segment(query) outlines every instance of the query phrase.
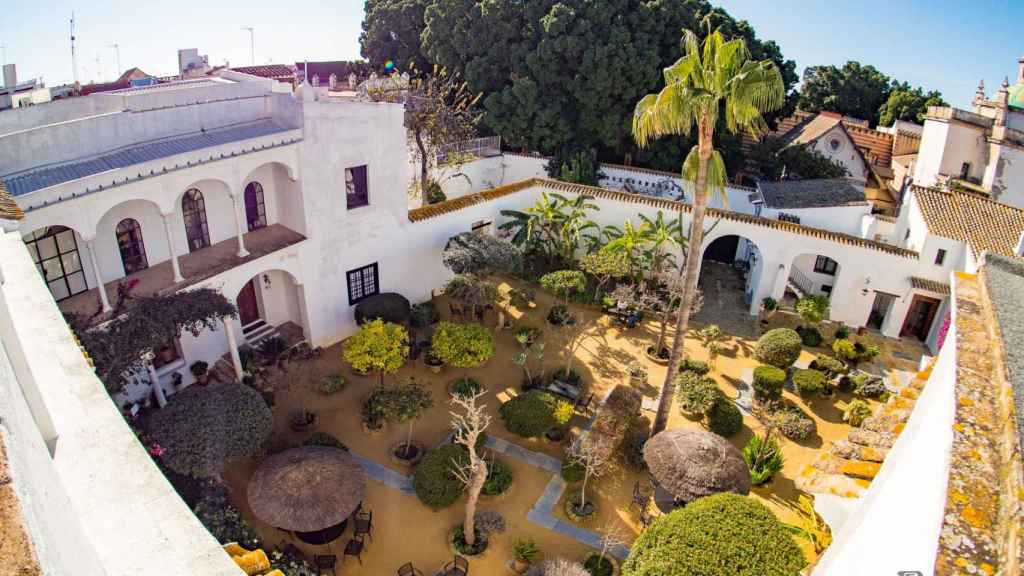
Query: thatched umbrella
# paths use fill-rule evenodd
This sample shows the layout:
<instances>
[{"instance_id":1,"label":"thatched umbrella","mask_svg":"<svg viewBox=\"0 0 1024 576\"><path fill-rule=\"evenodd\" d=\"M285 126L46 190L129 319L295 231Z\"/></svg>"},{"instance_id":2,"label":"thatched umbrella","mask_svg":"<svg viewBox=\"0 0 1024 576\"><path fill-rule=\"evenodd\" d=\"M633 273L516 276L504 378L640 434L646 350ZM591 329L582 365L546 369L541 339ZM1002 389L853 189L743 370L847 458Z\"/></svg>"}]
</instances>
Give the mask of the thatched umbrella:
<instances>
[{"instance_id":1,"label":"thatched umbrella","mask_svg":"<svg viewBox=\"0 0 1024 576\"><path fill-rule=\"evenodd\" d=\"M366 479L364 471L346 450L326 446L302 446L267 457L255 472L248 485L247 496L252 513L262 521L275 527L298 532L313 532L335 526L346 520L362 501L364 497Z\"/></svg>"},{"instance_id":2,"label":"thatched umbrella","mask_svg":"<svg viewBox=\"0 0 1024 576\"><path fill-rule=\"evenodd\" d=\"M698 430L674 429L661 432L649 439L643 449L644 459L654 479L679 502L687 503L701 497L721 492L749 493L751 483L750 473L740 451L723 438L714 433Z\"/></svg>"}]
</instances>

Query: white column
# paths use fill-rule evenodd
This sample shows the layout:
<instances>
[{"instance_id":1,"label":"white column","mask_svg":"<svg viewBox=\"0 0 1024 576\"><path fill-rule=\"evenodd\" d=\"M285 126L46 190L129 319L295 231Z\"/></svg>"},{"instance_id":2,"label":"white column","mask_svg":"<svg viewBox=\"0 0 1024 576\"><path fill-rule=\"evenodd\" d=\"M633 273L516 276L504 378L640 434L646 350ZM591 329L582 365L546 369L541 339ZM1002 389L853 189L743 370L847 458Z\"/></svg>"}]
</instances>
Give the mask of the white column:
<instances>
[{"instance_id":1,"label":"white column","mask_svg":"<svg viewBox=\"0 0 1024 576\"><path fill-rule=\"evenodd\" d=\"M312 345L309 317L303 283L294 279L293 281L296 291L300 316L300 320L304 338Z\"/></svg>"},{"instance_id":2,"label":"white column","mask_svg":"<svg viewBox=\"0 0 1024 576\"><path fill-rule=\"evenodd\" d=\"M175 283L181 283L184 279L181 273L180 267L173 240L171 219L173 213L162 214L164 223L168 248L172 265L174 280Z\"/></svg>"},{"instance_id":3,"label":"white column","mask_svg":"<svg viewBox=\"0 0 1024 576\"><path fill-rule=\"evenodd\" d=\"M166 396L162 387L151 359L146 361L148 372L158 405L162 409L167 403Z\"/></svg>"},{"instance_id":4,"label":"white column","mask_svg":"<svg viewBox=\"0 0 1024 576\"><path fill-rule=\"evenodd\" d=\"M93 270L94 277L95 277L100 298L103 312L110 312L112 308L109 302L101 272L99 268L94 245L94 239L86 240L87 250Z\"/></svg>"},{"instance_id":5,"label":"white column","mask_svg":"<svg viewBox=\"0 0 1024 576\"><path fill-rule=\"evenodd\" d=\"M232 326L233 320L229 318L223 318L222 322L224 326L227 337L232 363L238 380L241 381L244 373L238 349L237 341Z\"/></svg>"},{"instance_id":6,"label":"white column","mask_svg":"<svg viewBox=\"0 0 1024 576\"><path fill-rule=\"evenodd\" d=\"M240 213L241 205L240 196L237 194L232 197L238 241L238 248L237 257L242 258L248 256L249 252L245 249L243 234L243 222Z\"/></svg>"}]
</instances>

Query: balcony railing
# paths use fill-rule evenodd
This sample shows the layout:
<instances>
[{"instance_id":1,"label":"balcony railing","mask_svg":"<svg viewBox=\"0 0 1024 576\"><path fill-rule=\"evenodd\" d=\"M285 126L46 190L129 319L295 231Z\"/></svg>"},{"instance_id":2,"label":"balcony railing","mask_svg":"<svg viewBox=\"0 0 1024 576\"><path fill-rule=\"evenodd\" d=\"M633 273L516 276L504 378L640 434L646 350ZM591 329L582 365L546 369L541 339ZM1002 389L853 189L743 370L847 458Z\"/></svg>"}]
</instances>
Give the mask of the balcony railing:
<instances>
[{"instance_id":1,"label":"balcony railing","mask_svg":"<svg viewBox=\"0 0 1024 576\"><path fill-rule=\"evenodd\" d=\"M791 270L789 280L798 290L802 292L799 296L802 297L806 296L812 293L813 286L813 282L796 267L792 267Z\"/></svg>"},{"instance_id":2,"label":"balcony railing","mask_svg":"<svg viewBox=\"0 0 1024 576\"><path fill-rule=\"evenodd\" d=\"M435 158L437 165L441 166L457 159L471 159L495 156L501 153L501 136L489 136L453 143L441 146L437 152ZM417 150L414 154L415 159L419 161L419 154Z\"/></svg>"}]
</instances>

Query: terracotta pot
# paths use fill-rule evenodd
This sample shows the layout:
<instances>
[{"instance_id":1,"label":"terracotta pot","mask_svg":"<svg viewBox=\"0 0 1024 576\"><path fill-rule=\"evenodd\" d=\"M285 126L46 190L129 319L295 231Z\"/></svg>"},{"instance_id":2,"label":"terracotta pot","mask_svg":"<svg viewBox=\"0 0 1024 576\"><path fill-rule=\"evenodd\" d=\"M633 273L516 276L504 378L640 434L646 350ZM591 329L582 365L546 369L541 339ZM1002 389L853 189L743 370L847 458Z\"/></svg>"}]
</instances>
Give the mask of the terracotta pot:
<instances>
[{"instance_id":1,"label":"terracotta pot","mask_svg":"<svg viewBox=\"0 0 1024 576\"><path fill-rule=\"evenodd\" d=\"M669 358L661 358L653 351L654 346L650 346L645 349L645 354L648 359L655 363L659 365L668 365L669 361Z\"/></svg>"},{"instance_id":2,"label":"terracotta pot","mask_svg":"<svg viewBox=\"0 0 1024 576\"><path fill-rule=\"evenodd\" d=\"M401 441L392 445L389 449L389 455L392 461L405 466L415 466L422 458L426 452L425 446L415 441L411 442L412 447L416 450L415 454L410 458L405 458L399 455L399 451L406 446L406 441Z\"/></svg>"},{"instance_id":3,"label":"terracotta pot","mask_svg":"<svg viewBox=\"0 0 1024 576\"><path fill-rule=\"evenodd\" d=\"M521 574L525 573L531 564L527 561L518 559L513 559L513 569L516 573Z\"/></svg>"}]
</instances>

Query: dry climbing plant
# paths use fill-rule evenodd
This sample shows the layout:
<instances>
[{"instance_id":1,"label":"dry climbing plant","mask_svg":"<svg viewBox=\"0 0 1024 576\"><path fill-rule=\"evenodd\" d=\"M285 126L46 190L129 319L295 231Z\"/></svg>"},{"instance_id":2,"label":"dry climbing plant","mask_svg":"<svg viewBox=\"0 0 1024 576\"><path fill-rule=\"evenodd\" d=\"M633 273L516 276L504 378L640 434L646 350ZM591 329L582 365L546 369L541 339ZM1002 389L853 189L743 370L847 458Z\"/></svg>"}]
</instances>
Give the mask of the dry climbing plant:
<instances>
[{"instance_id":1,"label":"dry climbing plant","mask_svg":"<svg viewBox=\"0 0 1024 576\"><path fill-rule=\"evenodd\" d=\"M490 417L485 411L486 405L476 403L486 392L481 391L473 395L453 396L451 402L456 409L450 412L452 425L455 431L454 442L467 448L469 459L464 463L455 462L454 476L466 486L468 494L463 525L464 541L469 546L473 546L476 540L475 517L477 503L488 474L488 468L485 460L477 451L477 442L490 423Z\"/></svg>"}]
</instances>

